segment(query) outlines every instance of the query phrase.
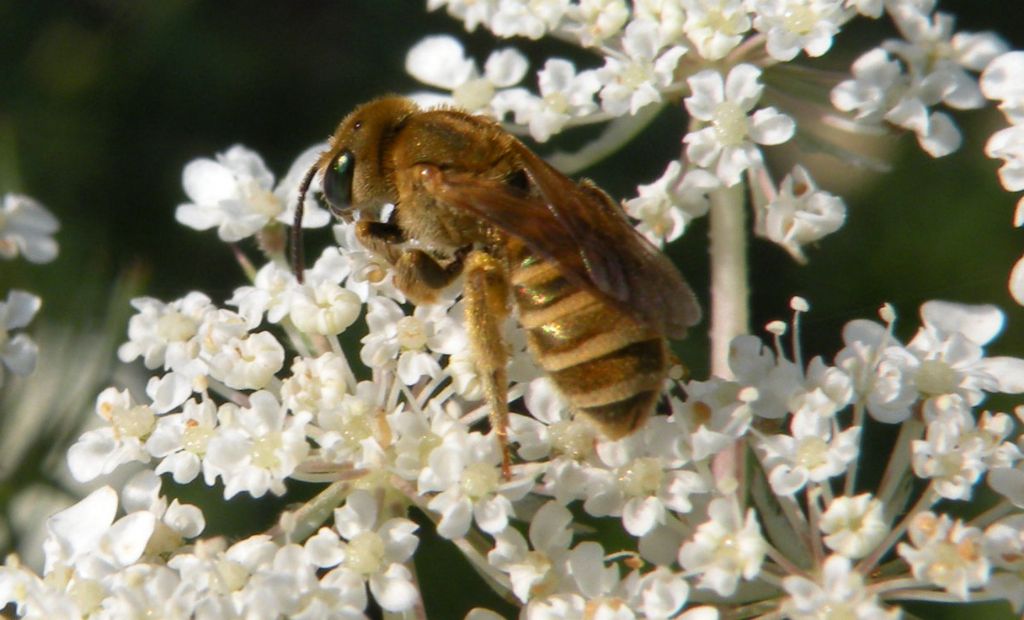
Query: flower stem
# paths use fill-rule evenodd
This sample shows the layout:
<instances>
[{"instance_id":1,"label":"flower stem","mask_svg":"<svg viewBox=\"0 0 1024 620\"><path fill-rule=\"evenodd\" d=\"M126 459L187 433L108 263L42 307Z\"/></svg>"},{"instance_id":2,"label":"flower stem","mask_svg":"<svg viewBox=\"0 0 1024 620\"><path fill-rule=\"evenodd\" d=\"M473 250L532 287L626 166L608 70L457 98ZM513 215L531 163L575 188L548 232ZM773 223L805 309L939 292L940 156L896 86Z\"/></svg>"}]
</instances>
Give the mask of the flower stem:
<instances>
[{"instance_id":1,"label":"flower stem","mask_svg":"<svg viewBox=\"0 0 1024 620\"><path fill-rule=\"evenodd\" d=\"M738 184L733 187L716 190L711 195L710 223L709 227L711 274L711 311L710 315L711 373L727 380L733 378L729 365L729 346L734 337L749 332L749 300L746 233L744 207L744 184ZM714 457L713 468L716 478L721 481L731 479L738 482L743 479L744 465L744 442L737 442Z\"/></svg>"},{"instance_id":2,"label":"flower stem","mask_svg":"<svg viewBox=\"0 0 1024 620\"><path fill-rule=\"evenodd\" d=\"M282 522L271 528L268 532L278 543L303 541L318 530L333 514L334 509L340 505L350 491L350 480L338 480L327 487L299 509L282 517Z\"/></svg>"},{"instance_id":3,"label":"flower stem","mask_svg":"<svg viewBox=\"0 0 1024 620\"><path fill-rule=\"evenodd\" d=\"M749 299L746 226L744 207L744 184L739 184L732 187L719 189L711 193L710 226L709 230L711 269L711 369L713 374L727 379L733 377L728 362L730 344L733 338L749 332Z\"/></svg>"}]
</instances>

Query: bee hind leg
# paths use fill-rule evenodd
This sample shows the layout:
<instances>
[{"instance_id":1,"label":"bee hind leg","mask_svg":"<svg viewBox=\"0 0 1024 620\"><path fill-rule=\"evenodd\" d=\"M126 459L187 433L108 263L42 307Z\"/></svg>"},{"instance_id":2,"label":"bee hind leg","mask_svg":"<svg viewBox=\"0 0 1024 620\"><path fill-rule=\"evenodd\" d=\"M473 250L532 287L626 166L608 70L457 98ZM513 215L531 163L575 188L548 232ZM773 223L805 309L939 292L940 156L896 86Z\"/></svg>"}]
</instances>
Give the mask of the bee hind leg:
<instances>
[{"instance_id":1,"label":"bee hind leg","mask_svg":"<svg viewBox=\"0 0 1024 620\"><path fill-rule=\"evenodd\" d=\"M490 411L489 415L492 428L497 438L502 455L502 472L506 480L511 478L511 461L507 435L508 419L508 385L507 366L509 359L509 352L502 335L502 325L509 313L509 285L505 267L499 260L482 250L474 250L466 257L465 278L465 316L471 351L484 388Z\"/></svg>"}]
</instances>

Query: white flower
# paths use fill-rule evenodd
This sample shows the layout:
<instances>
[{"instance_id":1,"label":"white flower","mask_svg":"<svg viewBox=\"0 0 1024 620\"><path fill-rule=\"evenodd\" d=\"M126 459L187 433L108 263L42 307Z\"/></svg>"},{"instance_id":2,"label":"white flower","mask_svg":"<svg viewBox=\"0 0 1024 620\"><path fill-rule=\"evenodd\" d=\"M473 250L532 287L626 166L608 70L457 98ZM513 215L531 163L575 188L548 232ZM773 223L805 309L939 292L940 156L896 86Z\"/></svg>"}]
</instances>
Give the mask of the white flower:
<instances>
[{"instance_id":1,"label":"white flower","mask_svg":"<svg viewBox=\"0 0 1024 620\"><path fill-rule=\"evenodd\" d=\"M894 107L906 88L903 82L902 68L899 62L891 58L884 48L874 48L856 59L851 68L853 79L841 82L831 91L831 101L836 108L843 111L855 113L855 118L869 122L877 122L881 120L890 107Z\"/></svg>"},{"instance_id":2,"label":"white flower","mask_svg":"<svg viewBox=\"0 0 1024 620\"><path fill-rule=\"evenodd\" d=\"M757 444L764 454L764 465L769 475L769 481L774 492L780 496L792 495L801 489L809 482L823 482L844 472L847 466L859 456L860 427L852 427L833 436L831 421L815 416L796 415L791 422L791 435L779 434L765 437Z\"/></svg>"},{"instance_id":3,"label":"white flower","mask_svg":"<svg viewBox=\"0 0 1024 620\"><path fill-rule=\"evenodd\" d=\"M764 235L787 250L798 262L805 262L803 246L817 241L841 228L845 220L846 208L841 198L818 188L804 167L797 165L790 174L785 177L775 198L766 205L764 217Z\"/></svg>"},{"instance_id":4,"label":"white flower","mask_svg":"<svg viewBox=\"0 0 1024 620\"><path fill-rule=\"evenodd\" d=\"M148 511L157 518L155 537L148 545L148 551L152 553L169 553L177 550L184 538L194 538L200 535L205 527L205 519L200 509L193 505L180 503L176 498L169 503L166 497L160 495L162 482L157 473L149 469L142 469L124 484L121 493L121 504L124 512Z\"/></svg>"},{"instance_id":5,"label":"white flower","mask_svg":"<svg viewBox=\"0 0 1024 620\"><path fill-rule=\"evenodd\" d=\"M497 8L499 0L427 0L427 9L431 11L447 5L447 12L453 17L463 21L467 31L473 32L479 24L488 25Z\"/></svg>"},{"instance_id":6,"label":"white flower","mask_svg":"<svg viewBox=\"0 0 1024 620\"><path fill-rule=\"evenodd\" d=\"M683 30L686 15L684 4L676 0L632 0L634 14L633 21L645 21L655 23L658 29L658 41L660 45L665 46L687 43Z\"/></svg>"},{"instance_id":7,"label":"white flower","mask_svg":"<svg viewBox=\"0 0 1024 620\"><path fill-rule=\"evenodd\" d=\"M629 9L623 0L582 0L568 7L567 14L572 20L565 28L576 36L581 46L586 47L597 47L619 32L629 19Z\"/></svg>"},{"instance_id":8,"label":"white flower","mask_svg":"<svg viewBox=\"0 0 1024 620\"><path fill-rule=\"evenodd\" d=\"M494 437L455 428L443 437L443 443L430 452L428 465L420 471L418 486L420 493L439 492L428 502L428 508L442 515L437 527L438 534L446 538L453 539L464 537L474 520L483 531L493 535L505 529L514 513L512 501L522 498L531 488L532 478L514 473L511 480L503 481L499 466L501 455Z\"/></svg>"},{"instance_id":9,"label":"white flower","mask_svg":"<svg viewBox=\"0 0 1024 620\"><path fill-rule=\"evenodd\" d=\"M412 385L423 376L435 377L441 373L439 362L429 351L451 354L464 347L465 335L458 323L446 314L450 308L440 304L418 305L411 316L406 316L400 307L391 300L379 297L369 300L366 320L370 333L362 339L364 345L360 354L363 363L370 368L378 368L395 364L400 377L406 385Z\"/></svg>"},{"instance_id":10,"label":"white flower","mask_svg":"<svg viewBox=\"0 0 1024 620\"><path fill-rule=\"evenodd\" d=\"M954 521L945 515L937 515L931 512L921 512L913 518L908 529L909 543L900 543L897 547L898 554L908 563L915 578L939 586L961 600L968 601L970 589L983 586L987 581L991 567L985 549L982 531L977 528L966 526L960 520Z\"/></svg>"},{"instance_id":11,"label":"white flower","mask_svg":"<svg viewBox=\"0 0 1024 620\"><path fill-rule=\"evenodd\" d=\"M859 620L896 620L902 616L900 610L883 607L875 594L869 591L860 572L853 570L850 559L841 555L831 555L824 561L818 581L794 575L783 578L783 586L790 596L783 604L782 609L786 617L795 620L830 620L836 618L849 618Z\"/></svg>"},{"instance_id":12,"label":"white flower","mask_svg":"<svg viewBox=\"0 0 1024 620\"><path fill-rule=\"evenodd\" d=\"M976 420L976 414L961 397L954 395L943 395L926 401L923 411L923 418L928 425L925 440L912 442L914 470L920 477L933 480L935 491L948 499L969 499L973 485L988 468L1009 468L1021 458L1021 450L1013 443L1004 441L1012 431L1013 421L1007 414L984 412Z\"/></svg>"},{"instance_id":13,"label":"white flower","mask_svg":"<svg viewBox=\"0 0 1024 620\"><path fill-rule=\"evenodd\" d=\"M670 400L675 419L681 423L691 420L696 427L689 429L688 447L692 460L703 461L731 447L746 434L755 416L750 404L756 400L756 389L741 388L737 383L713 377L707 381L690 381L684 386L688 397L685 403L674 398Z\"/></svg>"},{"instance_id":14,"label":"white flower","mask_svg":"<svg viewBox=\"0 0 1024 620\"><path fill-rule=\"evenodd\" d=\"M506 89L520 83L528 69L528 60L514 48L506 48L491 53L487 60L482 75L473 59L466 57L461 43L453 37L445 35L427 36L410 49L405 60L406 71L421 82L451 92L451 103L472 113L484 113L501 119L508 110L510 105L523 97L520 93L513 94L507 102L502 103L502 99L510 96Z\"/></svg>"},{"instance_id":15,"label":"white flower","mask_svg":"<svg viewBox=\"0 0 1024 620\"><path fill-rule=\"evenodd\" d=\"M381 428L379 414L387 405L382 402L384 395L381 386L368 381L359 382L353 393L345 393L345 386L340 382L346 374L338 358L321 356L312 368L323 368L323 373L316 372L315 376L304 379L302 383L310 387L308 392L297 404L299 408L292 411L311 411L315 414L316 426L310 428L310 436L319 445L321 458L328 462L349 464L354 467L370 470L381 467L384 449L378 441L375 431ZM390 429L400 433L404 430L389 418L389 424L384 426L383 433ZM393 457L397 460L406 454L406 446L400 445L395 447L399 454ZM315 402L310 402L318 389L321 393ZM291 380L285 385L292 386Z\"/></svg>"},{"instance_id":16,"label":"white flower","mask_svg":"<svg viewBox=\"0 0 1024 620\"><path fill-rule=\"evenodd\" d=\"M28 326L40 308L42 303L39 297L20 290L14 289L8 292L6 301L0 303L0 387L4 382L4 367L15 374L25 376L32 373L36 365L38 347L27 334L17 334L12 338L10 332Z\"/></svg>"},{"instance_id":17,"label":"white flower","mask_svg":"<svg viewBox=\"0 0 1024 620\"><path fill-rule=\"evenodd\" d=\"M687 36L693 43L698 53L704 58L712 61L722 59L740 43L745 33L750 30L751 24L747 4L742 0L682 0L682 5L685 9L686 18L683 28Z\"/></svg>"},{"instance_id":18,"label":"white flower","mask_svg":"<svg viewBox=\"0 0 1024 620\"><path fill-rule=\"evenodd\" d=\"M651 418L637 433L618 441L598 443L597 452L603 467L594 467L587 471L587 484L584 510L595 516L620 515L625 530L635 536L642 536L648 533L657 525L665 522L669 510L687 514L692 508L690 496L711 491L712 483L694 470L686 468L687 460L679 451L683 425L674 420L659 416Z\"/></svg>"},{"instance_id":19,"label":"white flower","mask_svg":"<svg viewBox=\"0 0 1024 620\"><path fill-rule=\"evenodd\" d=\"M888 40L883 44L885 48L905 61L916 82L926 85L934 100L925 103L929 105L941 102L955 109L975 109L984 105L984 99L975 77L969 75L966 71L981 72L992 61L1006 50L1006 43L993 33L953 33L955 18L948 13L925 11L906 4L889 11L905 40Z\"/></svg>"},{"instance_id":20,"label":"white flower","mask_svg":"<svg viewBox=\"0 0 1024 620\"><path fill-rule=\"evenodd\" d=\"M156 415L150 406L135 404L127 390L119 391L114 388L107 388L97 398L95 409L97 415L109 425L85 432L68 451L68 462L72 475L78 480L84 482L109 473L121 465L130 461L148 462L150 457L145 448L145 442L155 427Z\"/></svg>"},{"instance_id":21,"label":"white flower","mask_svg":"<svg viewBox=\"0 0 1024 620\"><path fill-rule=\"evenodd\" d=\"M647 20L634 20L626 29L622 42L622 53L606 56L604 66L597 71L597 76L604 86L600 93L603 111L615 116L623 116L628 113L635 114L644 106L662 101L661 91L673 84L676 65L687 49L680 45L674 45L662 51L657 24Z\"/></svg>"},{"instance_id":22,"label":"white flower","mask_svg":"<svg viewBox=\"0 0 1024 620\"><path fill-rule=\"evenodd\" d=\"M185 620L191 616L195 600L180 590L180 576L174 571L159 565L139 564L127 567L111 581L109 594L103 601L102 609L95 616L102 618L134 618L158 615L165 618Z\"/></svg>"},{"instance_id":23,"label":"white flower","mask_svg":"<svg viewBox=\"0 0 1024 620\"><path fill-rule=\"evenodd\" d=\"M1024 360L1012 357L985 357L983 348L1001 331L1004 323L1004 313L994 306L961 304L939 301L928 301L921 306L922 327L906 347L918 360L915 376L916 386L924 396L936 396L944 394L958 394L971 405L977 405L983 398L983 392L1024 393Z\"/></svg>"},{"instance_id":24,"label":"white flower","mask_svg":"<svg viewBox=\"0 0 1024 620\"><path fill-rule=\"evenodd\" d=\"M259 390L251 395L249 408L221 407L221 425L207 445L206 459L212 471L224 481L224 495L227 499L244 490L254 497L260 497L269 491L280 496L285 490L284 479L289 476L308 454L309 447L306 441L305 426L311 417L307 412L289 416L271 393Z\"/></svg>"},{"instance_id":25,"label":"white flower","mask_svg":"<svg viewBox=\"0 0 1024 620\"><path fill-rule=\"evenodd\" d=\"M1019 191L1024 190L1024 124L1019 124L1002 129L992 134L985 146L985 154L989 157L995 159L1001 159L1003 163L998 172L1000 182L1007 191Z\"/></svg>"},{"instance_id":26,"label":"white flower","mask_svg":"<svg viewBox=\"0 0 1024 620\"><path fill-rule=\"evenodd\" d=\"M748 116L760 98L764 87L758 82L762 71L752 65L741 64L732 68L725 80L718 71L705 70L687 79L692 94L684 100L687 108L693 118L710 125L686 135L687 155L694 163L706 168L714 168L715 173L726 186L738 184L745 169L762 165L762 154L755 144L774 145L788 141L796 130L792 119L771 108L760 109Z\"/></svg>"},{"instance_id":27,"label":"white flower","mask_svg":"<svg viewBox=\"0 0 1024 620\"><path fill-rule=\"evenodd\" d=\"M577 73L572 62L561 59L549 59L538 73L539 97L530 97L522 99L516 109L516 123L528 124L531 136L539 142L547 141L552 135L559 132L573 119L587 116L597 111L594 95L601 87L596 71L590 70Z\"/></svg>"},{"instance_id":28,"label":"white flower","mask_svg":"<svg viewBox=\"0 0 1024 620\"><path fill-rule=\"evenodd\" d=\"M982 591L987 594L1006 599L1018 614L1024 606L1024 581L1020 570L1024 567L1024 517L1018 513L1003 519L987 528L985 532L986 551L991 559L994 569Z\"/></svg>"},{"instance_id":29,"label":"white flower","mask_svg":"<svg viewBox=\"0 0 1024 620\"><path fill-rule=\"evenodd\" d=\"M268 322L278 323L287 315L297 283L294 275L291 270L274 262L268 262L257 271L253 282L254 286L244 286L236 288L232 297L226 304L238 307L238 313L246 319L248 327L252 329L258 326L266 313Z\"/></svg>"},{"instance_id":30,"label":"white flower","mask_svg":"<svg viewBox=\"0 0 1024 620\"><path fill-rule=\"evenodd\" d=\"M354 323L362 308L362 304L356 294L332 282L326 281L308 281L295 289L291 302L289 316L296 327L304 333L331 336L337 336Z\"/></svg>"},{"instance_id":31,"label":"white flower","mask_svg":"<svg viewBox=\"0 0 1024 620\"><path fill-rule=\"evenodd\" d=\"M31 263L46 263L55 259L58 252L58 245L52 237L59 229L59 223L55 217L39 203L30 197L17 194L5 194L0 209L0 257L11 259L21 254Z\"/></svg>"},{"instance_id":32,"label":"white flower","mask_svg":"<svg viewBox=\"0 0 1024 620\"><path fill-rule=\"evenodd\" d=\"M879 500L866 493L854 497L840 496L830 502L826 511L822 514L819 527L824 536L823 540L829 548L850 559L856 559L866 556L881 542L889 531L889 525L884 521L883 505Z\"/></svg>"},{"instance_id":33,"label":"white flower","mask_svg":"<svg viewBox=\"0 0 1024 620\"><path fill-rule=\"evenodd\" d=\"M767 34L766 49L773 58L783 62L792 60L802 50L812 57L822 56L831 48L833 36L839 32L839 25L846 20L841 0L757 0L751 4L756 14L752 24L756 29Z\"/></svg>"},{"instance_id":34,"label":"white flower","mask_svg":"<svg viewBox=\"0 0 1024 620\"><path fill-rule=\"evenodd\" d=\"M137 511L115 520L118 504L117 493L108 485L93 492L81 501L50 518L46 524L48 536L44 544L46 559L45 573L49 573L62 568L69 568L74 570L78 579L101 579L131 565L140 559L156 528L157 516L148 510Z\"/></svg>"},{"instance_id":35,"label":"white flower","mask_svg":"<svg viewBox=\"0 0 1024 620\"><path fill-rule=\"evenodd\" d=\"M734 499L716 498L708 506L708 520L699 526L691 541L684 544L679 551L679 562L687 570L699 574L698 587L711 589L721 596L730 596L735 592L740 576L749 581L759 574L769 544L762 537L754 509L749 509L744 520L739 506Z\"/></svg>"},{"instance_id":36,"label":"white flower","mask_svg":"<svg viewBox=\"0 0 1024 620\"><path fill-rule=\"evenodd\" d=\"M128 332L129 340L118 349L118 355L122 362L129 362L140 356L149 369L180 367L196 355L193 339L209 313L215 310L208 296L198 292L191 292L182 299L166 304L152 298L135 298L130 303L139 312L129 320Z\"/></svg>"},{"instance_id":37,"label":"white flower","mask_svg":"<svg viewBox=\"0 0 1024 620\"><path fill-rule=\"evenodd\" d=\"M217 226L220 240L232 242L251 236L273 222L292 224L294 217L294 208L297 201L297 186L303 173L311 167L323 148L318 145L300 154L283 180L275 188L274 178L257 153L237 144L218 156L216 160L202 158L190 162L183 171L183 187L192 202L179 205L175 213L178 222L198 230L206 230ZM318 206L312 196L308 194L304 208L303 227L323 227L330 221L330 214Z\"/></svg>"},{"instance_id":38,"label":"white flower","mask_svg":"<svg viewBox=\"0 0 1024 620\"><path fill-rule=\"evenodd\" d=\"M845 347L835 357L836 366L844 370L854 380L854 389L858 400L865 402L869 413L876 420L887 423L901 422L911 416L911 406L919 397L910 368L913 363L913 356L901 346L883 326L871 321L859 319L846 324L842 331Z\"/></svg>"},{"instance_id":39,"label":"white flower","mask_svg":"<svg viewBox=\"0 0 1024 620\"><path fill-rule=\"evenodd\" d=\"M1024 122L1024 51L1011 51L998 56L987 65L981 75L979 84L981 91L986 98L1000 102L1000 108L1010 122L1016 124Z\"/></svg>"},{"instance_id":40,"label":"white flower","mask_svg":"<svg viewBox=\"0 0 1024 620\"><path fill-rule=\"evenodd\" d=\"M294 413L307 412L320 415L338 408L349 390L350 372L346 358L332 352L326 352L315 358L296 357L291 368L291 375L282 382L281 393L282 403Z\"/></svg>"},{"instance_id":41,"label":"white flower","mask_svg":"<svg viewBox=\"0 0 1024 620\"><path fill-rule=\"evenodd\" d=\"M381 521L378 500L369 492L357 489L347 499L345 505L334 511L334 530L322 528L318 534L307 540L305 550L312 563L321 568L333 568L323 579L325 583L346 583L350 588L354 582L366 584L381 607L390 612L401 612L409 609L418 601L418 593L411 573L404 563L410 560L419 542L414 533L417 527L412 521L402 518L393 518Z\"/></svg>"},{"instance_id":42,"label":"white flower","mask_svg":"<svg viewBox=\"0 0 1024 620\"><path fill-rule=\"evenodd\" d=\"M269 385L283 365L284 357L283 345L269 332L257 332L242 338L232 338L209 359L210 376L224 382L227 386L237 389L261 389Z\"/></svg>"},{"instance_id":43,"label":"white flower","mask_svg":"<svg viewBox=\"0 0 1024 620\"><path fill-rule=\"evenodd\" d=\"M683 174L680 162L674 159L668 165L662 176L651 184L638 186L638 197L625 201L624 206L627 213L640 221L637 229L656 245L673 241L682 235L691 221L706 214L709 208L708 194L722 185L716 176L704 170L694 169Z\"/></svg>"},{"instance_id":44,"label":"white flower","mask_svg":"<svg viewBox=\"0 0 1024 620\"><path fill-rule=\"evenodd\" d=\"M566 564L572 539L572 514L563 506L555 502L546 502L534 515L529 524L529 542L514 528L507 528L495 534L495 547L487 554L488 562L509 576L514 594L525 604L535 597L544 595L554 590L566 576L568 568Z\"/></svg>"},{"instance_id":45,"label":"white flower","mask_svg":"<svg viewBox=\"0 0 1024 620\"><path fill-rule=\"evenodd\" d=\"M355 237L355 222L339 224L333 227L334 238L338 246L326 248L314 266L313 271L320 271L322 277L344 282L344 286L358 296L364 303L372 297L383 296L398 302L405 302L405 296L393 286L391 268L384 258L368 250Z\"/></svg>"},{"instance_id":46,"label":"white flower","mask_svg":"<svg viewBox=\"0 0 1024 620\"><path fill-rule=\"evenodd\" d=\"M558 25L569 6L569 0L499 0L498 9L491 18L490 27L494 34L503 37L523 36L533 39L539 39L547 32L555 29Z\"/></svg>"},{"instance_id":47,"label":"white flower","mask_svg":"<svg viewBox=\"0 0 1024 620\"><path fill-rule=\"evenodd\" d=\"M798 397L805 394L803 373L796 364L782 357L777 358L770 349L764 345L758 337L751 335L744 335L734 338L729 347L729 365L739 384L756 388L756 398L749 402L750 408L756 415L771 419L781 418L790 412L791 404Z\"/></svg>"},{"instance_id":48,"label":"white flower","mask_svg":"<svg viewBox=\"0 0 1024 620\"><path fill-rule=\"evenodd\" d=\"M159 474L170 472L176 483L185 484L195 479L202 470L206 485L214 484L216 476L204 460L209 441L217 432L217 407L212 400L206 399L199 401L190 398L184 405L181 413L174 413L160 416L152 433L146 442L146 449L152 456L161 460L155 470Z\"/></svg>"}]
</instances>

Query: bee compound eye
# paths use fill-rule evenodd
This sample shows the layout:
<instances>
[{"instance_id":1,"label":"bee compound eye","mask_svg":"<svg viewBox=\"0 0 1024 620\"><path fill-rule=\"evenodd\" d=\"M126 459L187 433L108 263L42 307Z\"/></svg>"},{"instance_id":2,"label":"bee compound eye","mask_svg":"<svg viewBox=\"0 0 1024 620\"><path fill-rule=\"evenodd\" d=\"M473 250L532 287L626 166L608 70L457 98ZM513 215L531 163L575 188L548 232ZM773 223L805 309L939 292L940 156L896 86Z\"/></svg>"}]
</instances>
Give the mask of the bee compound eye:
<instances>
[{"instance_id":1,"label":"bee compound eye","mask_svg":"<svg viewBox=\"0 0 1024 620\"><path fill-rule=\"evenodd\" d=\"M351 208L352 198L352 188L354 169L354 156L349 150L343 150L333 159L324 174L323 187L323 193L332 211L337 215L347 211Z\"/></svg>"}]
</instances>

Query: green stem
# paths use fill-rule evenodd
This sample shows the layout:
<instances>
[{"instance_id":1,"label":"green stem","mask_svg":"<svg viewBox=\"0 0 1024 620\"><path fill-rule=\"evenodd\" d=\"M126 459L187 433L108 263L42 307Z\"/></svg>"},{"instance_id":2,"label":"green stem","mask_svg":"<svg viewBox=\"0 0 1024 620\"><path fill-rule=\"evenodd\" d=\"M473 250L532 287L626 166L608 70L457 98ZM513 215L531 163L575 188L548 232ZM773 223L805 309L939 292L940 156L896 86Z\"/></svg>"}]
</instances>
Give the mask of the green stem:
<instances>
[{"instance_id":1,"label":"green stem","mask_svg":"<svg viewBox=\"0 0 1024 620\"><path fill-rule=\"evenodd\" d=\"M350 490L350 480L340 480L331 484L320 493L296 511L282 515L282 522L275 526L268 532L274 539L278 543L303 541L319 529L333 514L334 509L338 507L347 496Z\"/></svg>"}]
</instances>

